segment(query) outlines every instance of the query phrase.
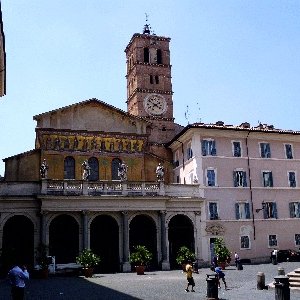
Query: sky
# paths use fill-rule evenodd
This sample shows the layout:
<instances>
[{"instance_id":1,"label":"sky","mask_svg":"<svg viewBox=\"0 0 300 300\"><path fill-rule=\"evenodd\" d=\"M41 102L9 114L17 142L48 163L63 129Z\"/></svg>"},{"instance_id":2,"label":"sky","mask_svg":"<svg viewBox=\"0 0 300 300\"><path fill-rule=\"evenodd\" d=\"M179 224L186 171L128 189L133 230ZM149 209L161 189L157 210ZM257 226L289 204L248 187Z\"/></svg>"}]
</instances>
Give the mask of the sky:
<instances>
[{"instance_id":1,"label":"sky","mask_svg":"<svg viewBox=\"0 0 300 300\"><path fill-rule=\"evenodd\" d=\"M2 141L0 145L0 175L4 176L4 165L2 159L34 149L36 123L33 116L92 98L98 99L126 111L126 59L124 51L133 34L142 32L148 13L148 22L156 35L171 38L170 48L171 54L174 112L175 122L184 126L196 122L213 123L223 120L225 124L238 125L246 121L255 127L259 122L283 129L300 130L300 1L296 0L154 0L148 1L128 0L1 0L4 25L7 75L7 87L6 96L0 98L0 134Z\"/></svg>"}]
</instances>

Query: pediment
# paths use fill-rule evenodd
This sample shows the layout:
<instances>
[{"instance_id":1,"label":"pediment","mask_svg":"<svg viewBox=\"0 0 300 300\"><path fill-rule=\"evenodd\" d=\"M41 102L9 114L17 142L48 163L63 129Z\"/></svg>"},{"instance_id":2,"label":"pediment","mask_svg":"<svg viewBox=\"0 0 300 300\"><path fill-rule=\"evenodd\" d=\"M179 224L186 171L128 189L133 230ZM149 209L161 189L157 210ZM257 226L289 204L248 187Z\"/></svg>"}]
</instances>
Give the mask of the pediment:
<instances>
[{"instance_id":1,"label":"pediment","mask_svg":"<svg viewBox=\"0 0 300 300\"><path fill-rule=\"evenodd\" d=\"M42 129L67 130L78 131L111 132L145 134L148 123L145 119L131 115L117 108L97 99L91 99L37 115L32 118L37 121L37 128Z\"/></svg>"}]
</instances>

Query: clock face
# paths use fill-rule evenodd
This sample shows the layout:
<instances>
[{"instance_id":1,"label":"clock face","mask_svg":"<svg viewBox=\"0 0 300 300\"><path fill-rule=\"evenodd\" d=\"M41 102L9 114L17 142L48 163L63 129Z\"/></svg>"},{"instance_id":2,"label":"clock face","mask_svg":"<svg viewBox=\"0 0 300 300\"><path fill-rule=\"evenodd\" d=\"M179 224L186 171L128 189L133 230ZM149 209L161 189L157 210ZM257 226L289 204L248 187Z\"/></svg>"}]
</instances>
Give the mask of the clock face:
<instances>
[{"instance_id":1,"label":"clock face","mask_svg":"<svg viewBox=\"0 0 300 300\"><path fill-rule=\"evenodd\" d=\"M159 115L163 114L166 110L167 109L167 105L165 100L163 96L155 94L150 94L152 95L147 96L144 101L144 107L147 113L151 115Z\"/></svg>"}]
</instances>

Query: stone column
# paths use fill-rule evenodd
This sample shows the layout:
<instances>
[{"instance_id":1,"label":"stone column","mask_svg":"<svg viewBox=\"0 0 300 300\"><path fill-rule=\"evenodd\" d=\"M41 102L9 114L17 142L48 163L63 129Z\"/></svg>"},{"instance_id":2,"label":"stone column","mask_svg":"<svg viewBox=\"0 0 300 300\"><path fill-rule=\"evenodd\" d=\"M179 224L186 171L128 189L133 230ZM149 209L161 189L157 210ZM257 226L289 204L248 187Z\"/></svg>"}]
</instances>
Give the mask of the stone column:
<instances>
[{"instance_id":1,"label":"stone column","mask_svg":"<svg viewBox=\"0 0 300 300\"><path fill-rule=\"evenodd\" d=\"M168 259L167 248L167 242L166 223L166 211L160 211L161 232L161 245L162 263L162 270L170 270L170 264Z\"/></svg>"},{"instance_id":2,"label":"stone column","mask_svg":"<svg viewBox=\"0 0 300 300\"><path fill-rule=\"evenodd\" d=\"M195 245L195 249L196 259L200 259L201 255L201 250L200 252L201 246L201 234L200 230L201 226L201 211L195 211L195 220L194 231Z\"/></svg>"},{"instance_id":3,"label":"stone column","mask_svg":"<svg viewBox=\"0 0 300 300\"><path fill-rule=\"evenodd\" d=\"M48 213L48 211L44 210L45 211L41 211L40 216L40 243L46 245L47 245L47 241L46 224L46 216Z\"/></svg>"},{"instance_id":4,"label":"stone column","mask_svg":"<svg viewBox=\"0 0 300 300\"><path fill-rule=\"evenodd\" d=\"M123 226L123 244L122 242L123 248L123 272L131 272L131 266L129 260L129 230L128 217L128 213L129 212L126 211L122 212Z\"/></svg>"},{"instance_id":5,"label":"stone column","mask_svg":"<svg viewBox=\"0 0 300 300\"><path fill-rule=\"evenodd\" d=\"M82 247L83 249L87 249L89 247L88 242L88 211L84 210L83 212L82 210Z\"/></svg>"}]
</instances>

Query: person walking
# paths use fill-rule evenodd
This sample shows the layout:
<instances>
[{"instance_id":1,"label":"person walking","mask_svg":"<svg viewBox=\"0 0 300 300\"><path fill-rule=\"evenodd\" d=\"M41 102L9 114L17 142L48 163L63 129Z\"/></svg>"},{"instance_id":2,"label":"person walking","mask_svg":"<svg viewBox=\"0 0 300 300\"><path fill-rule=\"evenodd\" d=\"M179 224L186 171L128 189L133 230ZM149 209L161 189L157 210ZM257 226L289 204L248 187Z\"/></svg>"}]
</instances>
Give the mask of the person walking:
<instances>
[{"instance_id":1,"label":"person walking","mask_svg":"<svg viewBox=\"0 0 300 300\"><path fill-rule=\"evenodd\" d=\"M186 274L188 283L187 284L187 288L184 290L187 292L189 292L189 286L191 285L192 289L191 287L191 292L195 292L194 288L195 284L193 276L193 270L194 272L192 265L192 261L189 260L186 266Z\"/></svg>"},{"instance_id":2,"label":"person walking","mask_svg":"<svg viewBox=\"0 0 300 300\"><path fill-rule=\"evenodd\" d=\"M235 265L237 269L238 267L239 260L239 256L236 251L234 255L235 261Z\"/></svg>"},{"instance_id":3,"label":"person walking","mask_svg":"<svg viewBox=\"0 0 300 300\"><path fill-rule=\"evenodd\" d=\"M216 267L215 270L216 273L218 278L218 288L221 288L220 281L221 278L225 286L226 291L227 289L227 285L225 279L225 273L223 272L221 267Z\"/></svg>"},{"instance_id":4,"label":"person walking","mask_svg":"<svg viewBox=\"0 0 300 300\"><path fill-rule=\"evenodd\" d=\"M11 287L11 291L12 299L15 300L23 300L24 298L24 293L27 279L28 281L29 279L29 274L25 265L20 264L16 264L8 273L8 279L10 283Z\"/></svg>"}]
</instances>

